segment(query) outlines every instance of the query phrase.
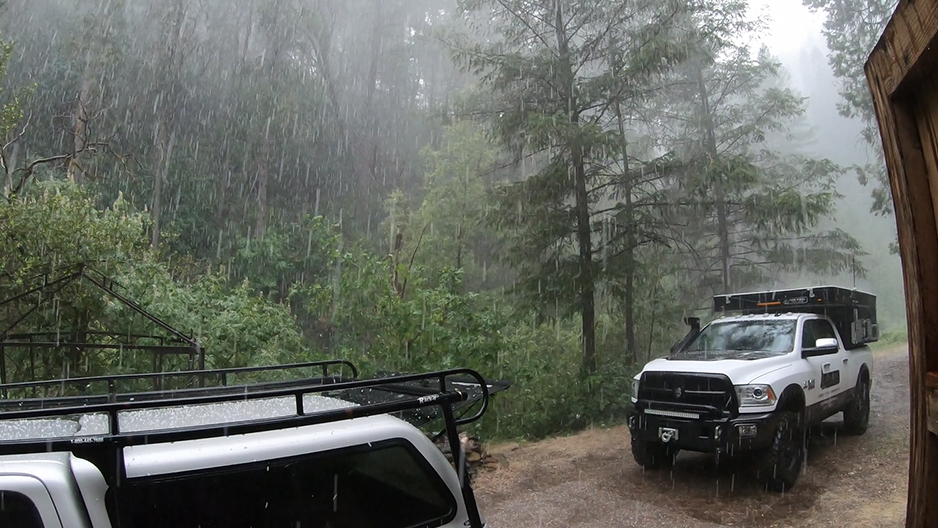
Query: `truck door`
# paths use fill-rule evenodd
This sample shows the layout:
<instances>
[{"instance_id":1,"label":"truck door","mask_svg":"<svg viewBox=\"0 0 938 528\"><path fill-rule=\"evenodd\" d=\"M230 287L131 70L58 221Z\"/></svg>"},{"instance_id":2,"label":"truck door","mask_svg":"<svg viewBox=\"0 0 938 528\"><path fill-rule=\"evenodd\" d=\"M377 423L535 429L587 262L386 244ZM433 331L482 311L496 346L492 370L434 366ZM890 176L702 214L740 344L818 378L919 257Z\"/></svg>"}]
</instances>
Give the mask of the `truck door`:
<instances>
[{"instance_id":1,"label":"truck door","mask_svg":"<svg viewBox=\"0 0 938 528\"><path fill-rule=\"evenodd\" d=\"M17 476L0 476L0 527L35 528L63 528L48 490L40 480L34 477L15 475Z\"/></svg>"},{"instance_id":2,"label":"truck door","mask_svg":"<svg viewBox=\"0 0 938 528\"><path fill-rule=\"evenodd\" d=\"M850 384L846 354L831 323L824 319L809 319L804 321L802 336L802 350L806 360L811 367L811 373L802 385L805 391L806 403L811 414L826 414L831 410L837 407L835 398L846 390ZM817 341L823 339L835 339L839 345L835 349L822 351L816 348Z\"/></svg>"}]
</instances>

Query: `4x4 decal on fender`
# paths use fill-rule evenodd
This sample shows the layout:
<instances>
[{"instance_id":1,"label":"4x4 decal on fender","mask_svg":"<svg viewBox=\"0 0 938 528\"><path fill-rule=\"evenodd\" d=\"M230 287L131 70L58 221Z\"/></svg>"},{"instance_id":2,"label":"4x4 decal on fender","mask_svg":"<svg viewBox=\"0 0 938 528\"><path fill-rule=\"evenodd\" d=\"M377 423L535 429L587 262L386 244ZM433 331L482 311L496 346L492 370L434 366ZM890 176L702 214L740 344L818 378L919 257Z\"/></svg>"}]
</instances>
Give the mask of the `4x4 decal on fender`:
<instances>
[{"instance_id":1,"label":"4x4 decal on fender","mask_svg":"<svg viewBox=\"0 0 938 528\"><path fill-rule=\"evenodd\" d=\"M816 380L814 379L810 379L802 382L802 385L803 389L807 390L814 389L816 385Z\"/></svg>"}]
</instances>

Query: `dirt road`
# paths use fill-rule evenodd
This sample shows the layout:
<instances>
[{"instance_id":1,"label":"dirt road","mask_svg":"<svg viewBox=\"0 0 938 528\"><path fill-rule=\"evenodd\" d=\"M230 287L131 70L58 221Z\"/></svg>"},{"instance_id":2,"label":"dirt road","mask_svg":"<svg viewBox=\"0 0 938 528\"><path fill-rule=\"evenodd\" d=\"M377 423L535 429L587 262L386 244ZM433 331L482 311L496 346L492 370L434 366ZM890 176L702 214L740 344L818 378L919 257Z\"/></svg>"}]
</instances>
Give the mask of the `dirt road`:
<instances>
[{"instance_id":1,"label":"dirt road","mask_svg":"<svg viewBox=\"0 0 938 528\"><path fill-rule=\"evenodd\" d=\"M750 527L903 527L908 469L909 400L907 351L904 347L876 352L870 426L864 437L852 437L840 434L840 416L832 418L810 442L806 467L795 489L785 495L763 492L742 462L715 465L711 456L682 452L673 470L646 472L633 461L629 447L629 433L627 427L588 431L577 435L530 444L493 446L489 451L504 461L499 468L479 474L474 485L484 513L492 528L565 527L745 526Z\"/></svg>"}]
</instances>

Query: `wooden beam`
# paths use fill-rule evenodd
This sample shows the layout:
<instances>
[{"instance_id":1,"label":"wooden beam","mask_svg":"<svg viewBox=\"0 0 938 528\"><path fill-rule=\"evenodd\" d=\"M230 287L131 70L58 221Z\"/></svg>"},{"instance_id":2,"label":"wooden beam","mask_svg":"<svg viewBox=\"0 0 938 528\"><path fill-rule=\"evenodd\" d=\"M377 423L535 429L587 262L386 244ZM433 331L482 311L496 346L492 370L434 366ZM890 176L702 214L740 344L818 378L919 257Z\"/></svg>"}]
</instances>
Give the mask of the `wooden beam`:
<instances>
[{"instance_id":1,"label":"wooden beam","mask_svg":"<svg viewBox=\"0 0 938 528\"><path fill-rule=\"evenodd\" d=\"M929 372L926 377L927 399L928 430L933 434L938 435L938 372Z\"/></svg>"},{"instance_id":2,"label":"wooden beam","mask_svg":"<svg viewBox=\"0 0 938 528\"><path fill-rule=\"evenodd\" d=\"M929 432L928 405L929 395L926 389L926 373L938 370L938 225L935 213L938 202L938 137L935 126L938 122L938 84L934 77L938 63L938 50L935 45L938 32L938 0L902 1L866 65L866 73L874 101L894 201L905 285L910 348L911 422L909 489L906 526L911 527L938 526L938 504L933 498L938 495L938 436Z\"/></svg>"},{"instance_id":3,"label":"wooden beam","mask_svg":"<svg viewBox=\"0 0 938 528\"><path fill-rule=\"evenodd\" d=\"M934 71L933 66L938 65L938 55L934 54L932 45L938 28L938 3L934 0L900 0L893 16L870 56L866 66L868 80L872 69L885 94L890 97L906 85L912 85L922 77Z\"/></svg>"}]
</instances>

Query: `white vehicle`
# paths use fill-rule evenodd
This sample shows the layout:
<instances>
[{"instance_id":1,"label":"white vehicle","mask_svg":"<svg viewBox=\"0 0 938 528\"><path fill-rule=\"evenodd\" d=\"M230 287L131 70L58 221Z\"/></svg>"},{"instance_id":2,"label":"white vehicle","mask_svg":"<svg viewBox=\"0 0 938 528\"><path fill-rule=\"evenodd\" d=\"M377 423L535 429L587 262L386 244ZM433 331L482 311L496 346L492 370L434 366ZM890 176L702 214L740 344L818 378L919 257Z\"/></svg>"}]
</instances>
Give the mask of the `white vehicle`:
<instances>
[{"instance_id":1,"label":"white vehicle","mask_svg":"<svg viewBox=\"0 0 938 528\"><path fill-rule=\"evenodd\" d=\"M484 527L467 475L459 463L452 465L440 450L419 428L392 415L435 412L443 422L452 453L461 453L457 426L478 419L487 407L490 385L474 371L463 369L369 380L350 379L327 374L326 367L349 362L335 361L268 367L89 378L2 385L0 420L0 525L27 528L300 527L305 528L376 527ZM16 399L10 395L40 393L54 387L83 387L103 383L109 387L107 395ZM117 386L159 380L159 387L170 386L172 379L199 380L197 388L126 393L117 392ZM321 378L230 384L234 376L281 378L286 369L323 369ZM457 419L453 410L478 402L482 405L472 417ZM207 388L203 386L206 377L221 378L221 384Z\"/></svg>"},{"instance_id":2,"label":"white vehicle","mask_svg":"<svg viewBox=\"0 0 938 528\"><path fill-rule=\"evenodd\" d=\"M867 344L878 339L874 295L836 287L817 288L725 295L713 298L716 312L741 312L716 319L701 329L698 318L687 319L692 331L664 357L649 362L633 380L633 409L628 419L633 457L639 464L650 468L672 464L679 449L731 456L746 453L755 454L757 477L767 488L781 492L795 485L803 461L805 430L842 410L845 430L850 434L864 434L869 422L872 353Z\"/></svg>"}]
</instances>

